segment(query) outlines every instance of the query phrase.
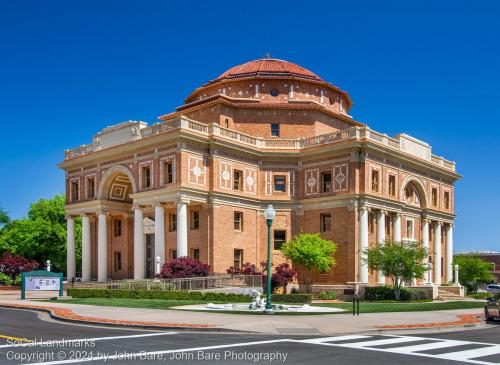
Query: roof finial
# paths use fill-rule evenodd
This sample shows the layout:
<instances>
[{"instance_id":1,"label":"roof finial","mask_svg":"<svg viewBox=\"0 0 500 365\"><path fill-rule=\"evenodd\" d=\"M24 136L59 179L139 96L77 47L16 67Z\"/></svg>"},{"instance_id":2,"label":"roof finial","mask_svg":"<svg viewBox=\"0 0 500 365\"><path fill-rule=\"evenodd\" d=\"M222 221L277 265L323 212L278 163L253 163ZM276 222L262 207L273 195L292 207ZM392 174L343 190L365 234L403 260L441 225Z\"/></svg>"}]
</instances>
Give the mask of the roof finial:
<instances>
[{"instance_id":1,"label":"roof finial","mask_svg":"<svg viewBox=\"0 0 500 365\"><path fill-rule=\"evenodd\" d=\"M267 59L271 59L271 56L269 52L266 52L265 58Z\"/></svg>"}]
</instances>

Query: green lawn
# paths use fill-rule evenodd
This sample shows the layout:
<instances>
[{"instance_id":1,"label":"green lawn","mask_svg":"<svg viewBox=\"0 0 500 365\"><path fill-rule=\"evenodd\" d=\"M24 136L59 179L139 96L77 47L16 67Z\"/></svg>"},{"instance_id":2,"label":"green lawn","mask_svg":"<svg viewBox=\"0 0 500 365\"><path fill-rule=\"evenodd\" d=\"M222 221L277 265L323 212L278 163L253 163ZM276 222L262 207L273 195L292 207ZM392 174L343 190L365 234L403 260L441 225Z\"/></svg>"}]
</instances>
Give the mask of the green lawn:
<instances>
[{"instance_id":1,"label":"green lawn","mask_svg":"<svg viewBox=\"0 0 500 365\"><path fill-rule=\"evenodd\" d=\"M117 298L72 298L74 299L63 300L59 301L62 303L81 304L103 306L108 306L123 307L136 308L159 309L168 309L174 306L178 306L196 304L201 304L206 302L191 300L175 300L153 299L139 299Z\"/></svg>"},{"instance_id":2,"label":"green lawn","mask_svg":"<svg viewBox=\"0 0 500 365\"><path fill-rule=\"evenodd\" d=\"M483 308L484 303L479 302L457 301L452 302L436 303L428 302L406 303L396 303L392 302L388 303L360 302L360 313L390 312L403 312L444 310L459 309ZM169 309L174 306L178 306L194 304L202 304L207 302L202 301L186 300L141 299L109 298L74 298L61 301L63 303L82 304L91 305L155 309ZM352 312L352 303L323 303L314 305L346 309L348 312ZM247 312L242 313L249 314Z\"/></svg>"},{"instance_id":3,"label":"green lawn","mask_svg":"<svg viewBox=\"0 0 500 365\"><path fill-rule=\"evenodd\" d=\"M480 302L462 301L452 301L450 302L445 302L441 303L437 302L426 302L404 303L386 302L382 303L368 302L360 302L360 313L392 312L401 312L424 311L446 310L461 309L482 308L484 307L484 303ZM352 303L323 303L315 305L339 308L345 309L352 313Z\"/></svg>"}]
</instances>

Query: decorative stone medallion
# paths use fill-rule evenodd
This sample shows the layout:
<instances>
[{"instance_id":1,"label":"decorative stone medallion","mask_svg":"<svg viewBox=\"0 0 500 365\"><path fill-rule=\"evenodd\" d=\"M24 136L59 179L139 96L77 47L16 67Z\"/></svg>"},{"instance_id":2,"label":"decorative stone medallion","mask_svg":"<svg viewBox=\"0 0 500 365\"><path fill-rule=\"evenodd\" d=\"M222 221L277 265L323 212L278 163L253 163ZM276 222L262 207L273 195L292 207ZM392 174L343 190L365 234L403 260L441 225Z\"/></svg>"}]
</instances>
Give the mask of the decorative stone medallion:
<instances>
[{"instance_id":1,"label":"decorative stone medallion","mask_svg":"<svg viewBox=\"0 0 500 365\"><path fill-rule=\"evenodd\" d=\"M308 186L311 188L315 186L317 181L316 180L314 177L310 177L307 182Z\"/></svg>"},{"instance_id":2,"label":"decorative stone medallion","mask_svg":"<svg viewBox=\"0 0 500 365\"><path fill-rule=\"evenodd\" d=\"M222 178L224 181L228 181L230 178L230 173L226 170L222 172Z\"/></svg>"}]
</instances>

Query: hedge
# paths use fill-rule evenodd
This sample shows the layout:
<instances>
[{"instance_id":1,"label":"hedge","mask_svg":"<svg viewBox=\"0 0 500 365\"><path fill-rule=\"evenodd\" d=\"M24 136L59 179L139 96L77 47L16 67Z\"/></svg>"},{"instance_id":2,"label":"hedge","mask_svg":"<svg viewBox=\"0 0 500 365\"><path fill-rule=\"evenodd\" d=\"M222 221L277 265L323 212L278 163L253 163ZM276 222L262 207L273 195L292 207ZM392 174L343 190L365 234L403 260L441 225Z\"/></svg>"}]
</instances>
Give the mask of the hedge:
<instances>
[{"instance_id":1,"label":"hedge","mask_svg":"<svg viewBox=\"0 0 500 365\"><path fill-rule=\"evenodd\" d=\"M306 304L311 303L312 299L312 295L310 294L272 294L271 299L272 302L281 303L299 303Z\"/></svg>"},{"instance_id":2,"label":"hedge","mask_svg":"<svg viewBox=\"0 0 500 365\"><path fill-rule=\"evenodd\" d=\"M248 295L240 294L229 294L214 292L188 291L174 291L144 290L125 290L93 289L68 288L67 295L76 298L116 298L139 299L153 299L176 300L186 300L222 302L250 302L252 298ZM311 294L272 294L272 302L281 303L310 303L312 299Z\"/></svg>"},{"instance_id":3,"label":"hedge","mask_svg":"<svg viewBox=\"0 0 500 365\"><path fill-rule=\"evenodd\" d=\"M365 287L365 300L373 301L395 300L394 290L392 287L384 286L377 286L373 287ZM413 288L409 289L405 288L400 288L400 301L420 300L431 299L427 297L427 291L423 289L417 289Z\"/></svg>"},{"instance_id":4,"label":"hedge","mask_svg":"<svg viewBox=\"0 0 500 365\"><path fill-rule=\"evenodd\" d=\"M176 300L184 300L232 302L248 302L251 300L250 296L242 294L229 294L214 292L186 291L174 291L144 290L121 290L99 289L90 289L68 288L67 292L69 296L76 298L117 298L140 299L153 299Z\"/></svg>"}]
</instances>

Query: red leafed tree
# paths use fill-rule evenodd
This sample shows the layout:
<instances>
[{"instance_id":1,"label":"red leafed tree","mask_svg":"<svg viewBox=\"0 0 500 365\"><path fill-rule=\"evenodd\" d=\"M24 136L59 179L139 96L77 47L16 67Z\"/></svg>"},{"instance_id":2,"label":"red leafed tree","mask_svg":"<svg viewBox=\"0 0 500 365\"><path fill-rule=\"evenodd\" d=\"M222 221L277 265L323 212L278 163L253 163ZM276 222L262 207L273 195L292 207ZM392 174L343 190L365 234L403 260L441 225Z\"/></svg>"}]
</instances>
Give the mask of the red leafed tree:
<instances>
[{"instance_id":1,"label":"red leafed tree","mask_svg":"<svg viewBox=\"0 0 500 365\"><path fill-rule=\"evenodd\" d=\"M236 275L259 275L263 274L261 273L256 265L247 262L242 265L241 269L235 268L231 266L230 268L225 271L229 274Z\"/></svg>"},{"instance_id":2,"label":"red leafed tree","mask_svg":"<svg viewBox=\"0 0 500 365\"><path fill-rule=\"evenodd\" d=\"M32 271L39 266L38 262L33 260L29 260L23 256L13 255L9 253L5 253L0 260L0 271L10 276L14 280L17 275L22 272L27 272Z\"/></svg>"},{"instance_id":3,"label":"red leafed tree","mask_svg":"<svg viewBox=\"0 0 500 365\"><path fill-rule=\"evenodd\" d=\"M181 258L174 259L164 264L160 273L159 277L168 279L173 278L200 277L207 276L209 272L209 265L205 264L198 260L188 257L179 257Z\"/></svg>"}]
</instances>

